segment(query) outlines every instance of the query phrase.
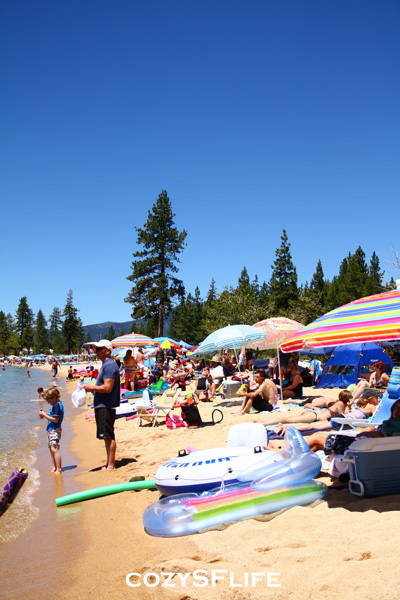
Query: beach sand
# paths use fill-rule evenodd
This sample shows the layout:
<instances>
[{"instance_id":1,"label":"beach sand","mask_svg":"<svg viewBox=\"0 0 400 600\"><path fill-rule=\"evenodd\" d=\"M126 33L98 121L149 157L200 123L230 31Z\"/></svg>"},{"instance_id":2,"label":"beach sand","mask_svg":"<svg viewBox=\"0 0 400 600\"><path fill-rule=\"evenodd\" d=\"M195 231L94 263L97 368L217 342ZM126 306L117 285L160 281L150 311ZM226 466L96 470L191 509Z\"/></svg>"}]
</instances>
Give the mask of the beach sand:
<instances>
[{"instance_id":1,"label":"beach sand","mask_svg":"<svg viewBox=\"0 0 400 600\"><path fill-rule=\"evenodd\" d=\"M70 534L62 540L67 554L71 549L71 558L48 573L48 582L42 580L37 595L28 595L32 599L54 597L50 585L62 572L62 584L56 593L61 599L123 599L127 598L197 600L239 600L271 598L275 600L331 599L339 595L344 600L356 597L371 600L397 600L400 596L400 570L398 565L399 495L361 499L342 489L331 488L324 499L315 503L220 526L215 529L188 536L173 538L150 537L143 529L142 514L146 507L161 497L157 491L125 492L51 510L64 522L71 524ZM93 409L74 409L67 403L68 412L77 414L72 421L73 435L70 448L77 457L78 475L67 479L64 485L64 493L127 481L134 476L141 475L151 479L159 465L189 445L202 449L226 445L228 429L235 423L262 419L263 415L232 416L229 408L223 408L224 418L223 423L200 429L184 429L168 430L164 424L155 428L148 426L136 428L135 421L116 420L117 469L113 471L100 471L105 461L104 443L96 439L94 419L84 419ZM191 573L199 569L206 573L208 586L196 587ZM184 587L177 575L169 583L169 587L161 587L165 573L189 574ZM156 573L161 579L160 584L150 587L145 585L143 579L146 573ZM129 587L125 579L129 573L140 573L141 587ZM338 390L322 390L305 389L305 394L337 397ZM201 403L200 411L204 420L210 420L212 408L208 403ZM78 523L79 529L79 557L74 548L74 532ZM329 485L333 482L328 475L321 475L319 479ZM252 574L263 574L252 588ZM279 583L281 587L268 587L268 572L272 583ZM222 578L212 584L212 574ZM74 389L74 384L68 384L68 393Z\"/></svg>"}]
</instances>

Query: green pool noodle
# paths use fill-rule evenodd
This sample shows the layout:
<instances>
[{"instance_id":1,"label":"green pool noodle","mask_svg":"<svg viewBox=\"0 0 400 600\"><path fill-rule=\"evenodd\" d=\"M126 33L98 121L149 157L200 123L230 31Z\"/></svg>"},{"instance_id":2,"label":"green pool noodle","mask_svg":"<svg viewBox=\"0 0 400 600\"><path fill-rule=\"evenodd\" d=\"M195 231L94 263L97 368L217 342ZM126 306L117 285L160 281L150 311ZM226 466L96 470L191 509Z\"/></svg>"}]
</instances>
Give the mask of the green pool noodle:
<instances>
[{"instance_id":1,"label":"green pool noodle","mask_svg":"<svg viewBox=\"0 0 400 600\"><path fill-rule=\"evenodd\" d=\"M155 481L152 478L151 480L128 482L106 486L83 491L57 498L55 500L58 507L73 503L108 495L127 491L147 489L156 489Z\"/></svg>"}]
</instances>

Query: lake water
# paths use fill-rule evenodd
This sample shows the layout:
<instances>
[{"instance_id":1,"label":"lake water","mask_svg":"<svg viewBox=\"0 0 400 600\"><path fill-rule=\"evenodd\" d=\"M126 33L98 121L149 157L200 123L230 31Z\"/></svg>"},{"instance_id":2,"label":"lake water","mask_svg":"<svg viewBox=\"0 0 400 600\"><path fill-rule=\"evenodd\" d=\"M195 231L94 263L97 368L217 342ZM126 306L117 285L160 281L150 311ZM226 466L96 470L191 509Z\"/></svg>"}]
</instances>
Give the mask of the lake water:
<instances>
[{"instance_id":1,"label":"lake water","mask_svg":"<svg viewBox=\"0 0 400 600\"><path fill-rule=\"evenodd\" d=\"M50 407L45 401L38 401L37 387L49 388L54 382L50 372L30 368L30 379L26 368L14 367L7 367L3 373L0 369L0 490L7 482L9 477L15 468L25 468L28 472L29 476L12 505L0 519L0 544L14 539L29 528L32 523L39 515L39 508L35 506L34 495L39 485L39 473L35 466L36 458L35 449L39 443L47 443L47 437L44 432L48 420L40 420L38 414L40 408L46 409ZM56 381L60 385L60 376ZM51 466L49 455L49 471Z\"/></svg>"}]
</instances>

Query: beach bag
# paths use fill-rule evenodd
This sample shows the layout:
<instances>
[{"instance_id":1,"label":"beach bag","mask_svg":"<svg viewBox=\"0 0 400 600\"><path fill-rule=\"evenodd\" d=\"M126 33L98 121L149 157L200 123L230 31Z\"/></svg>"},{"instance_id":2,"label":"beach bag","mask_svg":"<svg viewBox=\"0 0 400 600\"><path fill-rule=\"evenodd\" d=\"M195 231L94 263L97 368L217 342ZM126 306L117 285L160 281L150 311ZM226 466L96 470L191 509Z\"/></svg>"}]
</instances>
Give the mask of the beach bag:
<instances>
[{"instance_id":1,"label":"beach bag","mask_svg":"<svg viewBox=\"0 0 400 600\"><path fill-rule=\"evenodd\" d=\"M189 426L202 426L202 421L197 405L193 403L186 403L181 404L181 410L182 418L187 422Z\"/></svg>"},{"instance_id":2,"label":"beach bag","mask_svg":"<svg viewBox=\"0 0 400 600\"><path fill-rule=\"evenodd\" d=\"M212 421L206 422L203 421L199 412L197 405L193 403L194 404L182 404L181 407L182 418L188 422L189 427L202 427L212 425L219 423L223 420L223 413L218 409L214 409L212 413Z\"/></svg>"},{"instance_id":3,"label":"beach bag","mask_svg":"<svg viewBox=\"0 0 400 600\"><path fill-rule=\"evenodd\" d=\"M177 415L172 414L172 415L168 413L166 416L165 422L167 426L167 428L172 429L174 429L182 427L188 427L189 425L183 418Z\"/></svg>"},{"instance_id":4,"label":"beach bag","mask_svg":"<svg viewBox=\"0 0 400 600\"><path fill-rule=\"evenodd\" d=\"M71 399L73 404L76 408L84 406L86 403L86 391L78 386L76 390L72 393Z\"/></svg>"}]
</instances>

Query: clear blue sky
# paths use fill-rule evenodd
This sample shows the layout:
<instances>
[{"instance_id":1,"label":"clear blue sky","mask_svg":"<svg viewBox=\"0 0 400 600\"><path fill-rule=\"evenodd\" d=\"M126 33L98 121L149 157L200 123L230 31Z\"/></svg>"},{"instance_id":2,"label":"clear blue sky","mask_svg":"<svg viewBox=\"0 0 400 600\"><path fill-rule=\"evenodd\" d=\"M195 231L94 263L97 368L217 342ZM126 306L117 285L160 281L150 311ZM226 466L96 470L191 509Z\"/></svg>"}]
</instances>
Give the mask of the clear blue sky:
<instances>
[{"instance_id":1,"label":"clear blue sky","mask_svg":"<svg viewBox=\"0 0 400 600\"><path fill-rule=\"evenodd\" d=\"M235 284L245 264L251 278L268 281L283 227L287 231L300 284L311 279L319 258L328 279L338 272L341 260L361 244L368 261L375 250L388 277L397 273L386 266L391 246L399 247L400 212L400 4L398 0L216 0L114 0L29 1L0 0L1 104L0 116L1 264L0 310L14 313L24 294L35 314L40 307L47 318L56 305L63 309L69 288L84 324L130 320L131 307L123 301L132 285L127 281L137 238L134 226L142 226L159 193L165 188L172 202L178 228L189 231L179 273L189 293L198 285L204 298L214 277L218 291Z\"/></svg>"}]
</instances>

